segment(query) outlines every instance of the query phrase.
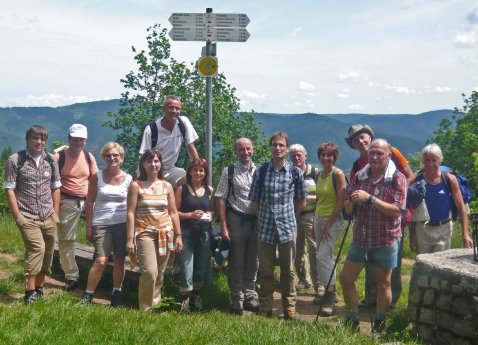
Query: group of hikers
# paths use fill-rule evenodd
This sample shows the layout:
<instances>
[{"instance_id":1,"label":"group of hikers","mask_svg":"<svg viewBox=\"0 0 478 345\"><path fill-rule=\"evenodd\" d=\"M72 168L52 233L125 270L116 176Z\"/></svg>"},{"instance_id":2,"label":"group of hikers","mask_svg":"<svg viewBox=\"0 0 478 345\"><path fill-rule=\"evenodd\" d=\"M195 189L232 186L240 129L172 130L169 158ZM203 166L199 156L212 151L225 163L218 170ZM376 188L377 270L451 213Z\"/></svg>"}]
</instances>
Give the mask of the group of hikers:
<instances>
[{"instance_id":1,"label":"group of hikers","mask_svg":"<svg viewBox=\"0 0 478 345\"><path fill-rule=\"evenodd\" d=\"M313 303L321 306L321 316L335 315L337 300L334 249L344 227L343 220L353 218L353 239L339 278L347 311L343 322L355 329L359 328L358 305L376 307L373 329L382 332L389 308L397 302L401 292L400 265L405 225L410 228L410 248L417 253L427 253L450 249L453 224L451 208L456 207L461 224L463 247L471 247L466 209L457 179L452 173L441 172L442 152L437 144L426 145L421 152L422 171L414 174L404 156L384 139L375 138L371 126L359 124L350 127L345 140L350 147L359 151L361 156L353 163L348 179L343 171L335 166L339 153L339 147L330 141L318 145L317 155L322 168L318 169L307 162L307 150L300 144L290 145L286 132L274 132L269 141L271 160L259 166L253 162L254 145L249 138L237 138L234 149L238 161L223 170L216 191L208 183L209 167L198 155L193 142L199 137L188 118L181 115L181 99L175 96L168 96L163 105L163 116L144 127L137 176L133 177L121 169L125 154L123 147L115 142L107 142L100 151L106 167L99 171L94 156L85 150L87 127L75 123L69 128L68 145L51 154L46 151L47 129L35 124L26 131L26 149L13 154L5 163L4 182L8 204L25 243L25 303L32 303L43 297L45 277L50 271L56 237L67 292L78 288L80 275L75 259L75 239L80 216L86 213L86 237L94 246L94 260L80 305L89 305L111 254L114 262L111 306L122 307L122 285L125 273L125 257L129 254L132 265L139 265L139 308L151 312L160 301L164 272L170 257L176 253L179 266L179 290L182 312L204 310L200 292L210 269L212 233L211 221L218 213L222 242L230 244L227 272L232 314L242 315L245 309L267 317L273 316L274 266L279 265L281 301L285 320L299 319L296 304L297 291L314 289ZM361 302L355 285L358 275L366 267L366 296ZM186 170L175 166L182 143L186 145L190 163Z\"/></svg>"}]
</instances>

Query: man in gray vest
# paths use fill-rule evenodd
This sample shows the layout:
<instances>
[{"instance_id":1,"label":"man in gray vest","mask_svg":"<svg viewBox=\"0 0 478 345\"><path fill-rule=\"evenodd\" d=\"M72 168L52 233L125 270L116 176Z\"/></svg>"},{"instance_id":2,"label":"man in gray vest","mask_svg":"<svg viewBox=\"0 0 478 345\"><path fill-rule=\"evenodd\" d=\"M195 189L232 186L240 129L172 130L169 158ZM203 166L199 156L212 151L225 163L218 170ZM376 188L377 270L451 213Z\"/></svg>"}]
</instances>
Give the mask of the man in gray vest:
<instances>
[{"instance_id":1,"label":"man in gray vest","mask_svg":"<svg viewBox=\"0 0 478 345\"><path fill-rule=\"evenodd\" d=\"M256 166L252 160L254 148L250 138L240 138L235 143L235 150L238 160L235 164L223 170L215 195L218 199L218 210L221 228L221 235L224 241L230 240L232 249L228 258L228 280L232 303L232 314L242 315L244 310L258 312L259 304L255 287L258 265L257 250L258 246L257 227L257 219L251 208L251 201L247 200Z\"/></svg>"}]
</instances>

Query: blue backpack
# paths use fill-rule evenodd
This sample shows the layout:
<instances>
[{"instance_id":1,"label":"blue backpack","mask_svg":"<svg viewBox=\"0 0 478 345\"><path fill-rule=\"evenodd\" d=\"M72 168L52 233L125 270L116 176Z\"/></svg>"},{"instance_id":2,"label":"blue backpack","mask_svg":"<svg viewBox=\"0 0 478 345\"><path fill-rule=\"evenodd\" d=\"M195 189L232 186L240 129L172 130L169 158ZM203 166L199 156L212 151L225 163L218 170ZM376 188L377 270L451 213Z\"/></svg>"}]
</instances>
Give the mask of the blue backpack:
<instances>
[{"instance_id":1,"label":"blue backpack","mask_svg":"<svg viewBox=\"0 0 478 345\"><path fill-rule=\"evenodd\" d=\"M469 209L469 203L471 200L471 194L468 187L468 182L467 178L461 175L456 172L451 168L446 166L440 166L440 171L442 172L441 176L442 180L445 184L450 194L451 199L452 197L452 192L449 180L449 174L453 174L456 178L461 192L462 198L466 208ZM454 202L452 202L452 219L457 221L458 217L458 211ZM423 180L423 168L417 174L415 181Z\"/></svg>"}]
</instances>

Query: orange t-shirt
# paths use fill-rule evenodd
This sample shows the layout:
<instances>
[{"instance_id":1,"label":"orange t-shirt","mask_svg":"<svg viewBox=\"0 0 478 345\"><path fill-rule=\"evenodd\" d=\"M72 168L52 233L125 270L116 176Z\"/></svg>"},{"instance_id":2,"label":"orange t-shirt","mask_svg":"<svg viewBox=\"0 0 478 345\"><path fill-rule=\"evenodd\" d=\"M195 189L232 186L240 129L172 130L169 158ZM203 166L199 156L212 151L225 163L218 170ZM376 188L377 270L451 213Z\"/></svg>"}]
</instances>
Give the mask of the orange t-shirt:
<instances>
[{"instance_id":1,"label":"orange t-shirt","mask_svg":"<svg viewBox=\"0 0 478 345\"><path fill-rule=\"evenodd\" d=\"M90 178L98 171L97 163L93 155L89 153L90 157L90 166L83 151L78 157L71 157L68 151L70 149L65 149L65 161L60 173L62 186L61 187L61 192L65 193L72 196L81 197L86 197L88 192L88 186ZM59 153L55 153L55 158L59 161Z\"/></svg>"}]
</instances>

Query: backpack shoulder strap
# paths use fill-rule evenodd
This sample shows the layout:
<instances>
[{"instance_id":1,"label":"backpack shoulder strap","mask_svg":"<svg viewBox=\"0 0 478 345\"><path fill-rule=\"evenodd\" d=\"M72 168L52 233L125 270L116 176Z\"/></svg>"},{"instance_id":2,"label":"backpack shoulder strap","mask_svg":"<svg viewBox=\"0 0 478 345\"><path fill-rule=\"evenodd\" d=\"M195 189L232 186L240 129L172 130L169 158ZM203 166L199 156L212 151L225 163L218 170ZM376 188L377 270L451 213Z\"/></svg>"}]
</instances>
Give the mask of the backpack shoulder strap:
<instances>
[{"instance_id":1,"label":"backpack shoulder strap","mask_svg":"<svg viewBox=\"0 0 478 345\"><path fill-rule=\"evenodd\" d=\"M156 120L153 120L149 122L147 126L151 127L150 128L151 134L151 148L155 148L158 138L158 129L157 125Z\"/></svg>"},{"instance_id":2,"label":"backpack shoulder strap","mask_svg":"<svg viewBox=\"0 0 478 345\"><path fill-rule=\"evenodd\" d=\"M441 179L444 183L446 186L451 197L452 197L452 191L449 178L449 172L443 172L442 170L441 175Z\"/></svg>"},{"instance_id":3,"label":"backpack shoulder strap","mask_svg":"<svg viewBox=\"0 0 478 345\"><path fill-rule=\"evenodd\" d=\"M53 183L55 180L55 170L54 163L55 157L51 154L48 152L46 152L46 160L49 164L51 169L51 182ZM59 174L60 170L60 168L58 172ZM62 152L64 152L63 149Z\"/></svg>"},{"instance_id":4,"label":"backpack shoulder strap","mask_svg":"<svg viewBox=\"0 0 478 345\"><path fill-rule=\"evenodd\" d=\"M228 173L228 191L226 201L229 197L229 196L231 192L233 196L235 196L234 191L233 185L234 169L234 164L232 164L228 166L227 175Z\"/></svg>"},{"instance_id":5,"label":"backpack shoulder strap","mask_svg":"<svg viewBox=\"0 0 478 345\"><path fill-rule=\"evenodd\" d=\"M65 163L66 157L65 150L62 150L58 152L59 156L58 164L59 168L60 173Z\"/></svg>"},{"instance_id":6,"label":"backpack shoulder strap","mask_svg":"<svg viewBox=\"0 0 478 345\"><path fill-rule=\"evenodd\" d=\"M18 171L22 168L26 161L26 150L22 150L18 152L17 169Z\"/></svg>"},{"instance_id":7,"label":"backpack shoulder strap","mask_svg":"<svg viewBox=\"0 0 478 345\"><path fill-rule=\"evenodd\" d=\"M335 166L332 171L332 182L334 189L335 192L337 189L337 187L336 172L337 168Z\"/></svg>"},{"instance_id":8,"label":"backpack shoulder strap","mask_svg":"<svg viewBox=\"0 0 478 345\"><path fill-rule=\"evenodd\" d=\"M184 142L185 142L186 130L186 128L184 122L179 115L178 120L178 125ZM156 137L157 139L157 135L156 133Z\"/></svg>"},{"instance_id":9,"label":"backpack shoulder strap","mask_svg":"<svg viewBox=\"0 0 478 345\"><path fill-rule=\"evenodd\" d=\"M354 161L352 168L354 171L356 175L361 169L359 163L359 159L361 158L358 158L358 159Z\"/></svg>"},{"instance_id":10,"label":"backpack shoulder strap","mask_svg":"<svg viewBox=\"0 0 478 345\"><path fill-rule=\"evenodd\" d=\"M259 167L259 179L258 183L259 191L259 200L262 196L262 192L264 185L265 180L265 176L269 167L270 162L266 162Z\"/></svg>"},{"instance_id":11,"label":"backpack shoulder strap","mask_svg":"<svg viewBox=\"0 0 478 345\"><path fill-rule=\"evenodd\" d=\"M83 150L85 157L86 160L89 166L91 166L91 160L90 153L88 152L89 151Z\"/></svg>"}]
</instances>

